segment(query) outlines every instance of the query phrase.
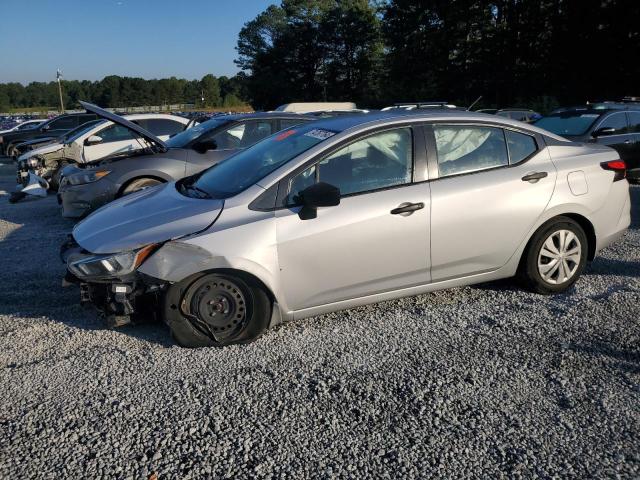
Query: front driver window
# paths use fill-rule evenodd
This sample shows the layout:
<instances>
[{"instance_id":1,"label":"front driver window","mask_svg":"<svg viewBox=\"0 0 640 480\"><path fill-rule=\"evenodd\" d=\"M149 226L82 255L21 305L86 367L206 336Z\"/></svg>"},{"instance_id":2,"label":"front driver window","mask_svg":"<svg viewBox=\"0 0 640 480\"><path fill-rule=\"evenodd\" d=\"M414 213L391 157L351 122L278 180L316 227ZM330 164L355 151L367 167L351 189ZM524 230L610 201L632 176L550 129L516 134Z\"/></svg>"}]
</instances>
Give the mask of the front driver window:
<instances>
[{"instance_id":1,"label":"front driver window","mask_svg":"<svg viewBox=\"0 0 640 480\"><path fill-rule=\"evenodd\" d=\"M412 176L412 133L410 128L401 128L371 135L353 143L337 151L295 177L291 180L287 204L292 205L298 203L296 200L298 193L316 181L326 182L339 188L342 196L346 195L365 192L410 183Z\"/></svg>"},{"instance_id":2,"label":"front driver window","mask_svg":"<svg viewBox=\"0 0 640 480\"><path fill-rule=\"evenodd\" d=\"M627 123L626 116L624 112L620 112L612 115L603 120L597 128L598 129L610 128L614 131L608 134L620 134L625 133L627 127Z\"/></svg>"},{"instance_id":3,"label":"front driver window","mask_svg":"<svg viewBox=\"0 0 640 480\"><path fill-rule=\"evenodd\" d=\"M253 121L235 125L223 131L216 134L213 138L216 142L218 150L239 149L249 148L248 147L269 136L273 133L271 122L267 121Z\"/></svg>"},{"instance_id":4,"label":"front driver window","mask_svg":"<svg viewBox=\"0 0 640 480\"><path fill-rule=\"evenodd\" d=\"M502 129L490 127L462 126L439 126L434 126L439 173L441 177L509 165L509 159L504 135Z\"/></svg>"},{"instance_id":5,"label":"front driver window","mask_svg":"<svg viewBox=\"0 0 640 480\"><path fill-rule=\"evenodd\" d=\"M98 132L96 135L102 138L102 143L107 143L119 141L132 140L134 137L133 132L127 128L118 124L114 124Z\"/></svg>"}]
</instances>

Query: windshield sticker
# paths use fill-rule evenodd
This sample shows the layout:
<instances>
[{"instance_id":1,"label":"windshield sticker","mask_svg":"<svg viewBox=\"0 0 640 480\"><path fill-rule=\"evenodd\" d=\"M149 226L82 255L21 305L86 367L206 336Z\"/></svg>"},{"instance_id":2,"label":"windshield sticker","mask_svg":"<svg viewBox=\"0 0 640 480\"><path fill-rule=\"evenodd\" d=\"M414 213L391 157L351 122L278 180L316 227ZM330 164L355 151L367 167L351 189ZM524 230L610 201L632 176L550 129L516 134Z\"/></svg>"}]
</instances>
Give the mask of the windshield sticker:
<instances>
[{"instance_id":1,"label":"windshield sticker","mask_svg":"<svg viewBox=\"0 0 640 480\"><path fill-rule=\"evenodd\" d=\"M325 140L336 134L336 133L331 131L319 129L313 129L304 135L310 137L315 138L321 140Z\"/></svg>"},{"instance_id":2,"label":"windshield sticker","mask_svg":"<svg viewBox=\"0 0 640 480\"><path fill-rule=\"evenodd\" d=\"M583 118L596 118L600 116L597 114L581 114L580 116Z\"/></svg>"},{"instance_id":3,"label":"windshield sticker","mask_svg":"<svg viewBox=\"0 0 640 480\"><path fill-rule=\"evenodd\" d=\"M296 130L290 130L283 132L276 136L275 140L277 141L281 141L296 133Z\"/></svg>"}]
</instances>

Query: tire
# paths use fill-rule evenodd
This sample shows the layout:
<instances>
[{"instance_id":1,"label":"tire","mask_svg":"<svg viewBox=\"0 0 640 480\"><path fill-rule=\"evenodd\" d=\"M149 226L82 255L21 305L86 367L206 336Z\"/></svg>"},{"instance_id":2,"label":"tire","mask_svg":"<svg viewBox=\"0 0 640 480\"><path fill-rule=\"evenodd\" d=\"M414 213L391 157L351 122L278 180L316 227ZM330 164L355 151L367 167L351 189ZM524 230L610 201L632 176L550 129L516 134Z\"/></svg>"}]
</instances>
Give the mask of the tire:
<instances>
[{"instance_id":1,"label":"tire","mask_svg":"<svg viewBox=\"0 0 640 480\"><path fill-rule=\"evenodd\" d=\"M569 217L560 216L548 222L539 228L531 239L520 264L518 275L525 287L539 294L550 294L563 292L570 288L577 280L584 270L587 260L589 246L586 234L580 225Z\"/></svg>"},{"instance_id":2,"label":"tire","mask_svg":"<svg viewBox=\"0 0 640 480\"><path fill-rule=\"evenodd\" d=\"M164 182L159 180L151 178L140 178L132 181L122 190L121 196L125 196L140 190L152 187Z\"/></svg>"},{"instance_id":3,"label":"tire","mask_svg":"<svg viewBox=\"0 0 640 480\"><path fill-rule=\"evenodd\" d=\"M180 346L193 348L210 346L219 347L235 344L249 343L255 340L267 329L271 316L272 304L264 288L251 278L217 273L204 273L192 276L171 286L164 297L163 318L171 330L173 337Z\"/></svg>"}]
</instances>

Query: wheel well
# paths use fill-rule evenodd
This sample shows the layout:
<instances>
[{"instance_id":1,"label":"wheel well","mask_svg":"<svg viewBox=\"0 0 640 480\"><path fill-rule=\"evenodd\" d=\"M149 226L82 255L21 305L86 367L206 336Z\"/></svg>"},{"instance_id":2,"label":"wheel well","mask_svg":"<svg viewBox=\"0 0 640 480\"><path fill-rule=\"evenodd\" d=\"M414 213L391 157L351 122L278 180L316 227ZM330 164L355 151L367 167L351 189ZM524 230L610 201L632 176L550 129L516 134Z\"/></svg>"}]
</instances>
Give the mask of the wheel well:
<instances>
[{"instance_id":1,"label":"wheel well","mask_svg":"<svg viewBox=\"0 0 640 480\"><path fill-rule=\"evenodd\" d=\"M580 225L584 231L587 238L588 255L587 256L588 260L592 260L595 258L596 240L595 230L591 222L585 217L576 213L564 213L551 218L538 227L529 240L526 247L523 252L520 262L521 264L525 256L535 233L549 223L560 217L566 217L570 218Z\"/></svg>"},{"instance_id":2,"label":"wheel well","mask_svg":"<svg viewBox=\"0 0 640 480\"><path fill-rule=\"evenodd\" d=\"M595 230L591 222L585 217L579 214L572 213L570 214L563 214L563 216L569 217L575 221L581 226L585 233L587 237L588 245L588 260L593 260L595 257L596 244L597 242L596 237Z\"/></svg>"},{"instance_id":3,"label":"wheel well","mask_svg":"<svg viewBox=\"0 0 640 480\"><path fill-rule=\"evenodd\" d=\"M264 282L254 275L246 271L227 268L220 268L218 269L212 269L201 273L216 273L229 275L236 276L243 280L255 283L262 288L267 295L272 304L275 303L275 297L273 293L270 289Z\"/></svg>"},{"instance_id":4,"label":"wheel well","mask_svg":"<svg viewBox=\"0 0 640 480\"><path fill-rule=\"evenodd\" d=\"M128 180L121 186L117 194L117 198L118 197L122 196L123 191L127 188L128 185L137 180L144 179L150 179L157 180L162 183L166 183L168 181L167 180L161 177L152 175L141 175L136 177L135 177Z\"/></svg>"}]
</instances>

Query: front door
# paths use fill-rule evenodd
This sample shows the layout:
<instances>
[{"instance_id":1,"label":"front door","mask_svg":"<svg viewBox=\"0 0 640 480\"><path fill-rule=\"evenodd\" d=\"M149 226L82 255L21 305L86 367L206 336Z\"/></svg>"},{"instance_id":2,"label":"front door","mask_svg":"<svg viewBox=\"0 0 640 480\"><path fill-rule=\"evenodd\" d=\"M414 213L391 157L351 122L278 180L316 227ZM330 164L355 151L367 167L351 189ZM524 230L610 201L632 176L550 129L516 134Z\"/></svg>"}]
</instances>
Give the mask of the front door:
<instances>
[{"instance_id":1,"label":"front door","mask_svg":"<svg viewBox=\"0 0 640 480\"><path fill-rule=\"evenodd\" d=\"M432 278L434 282L495 270L506 264L547 206L555 186L556 170L547 151L537 142L535 137L519 132L492 127L467 125L433 125L439 178L431 183L432 208L431 245Z\"/></svg>"},{"instance_id":2,"label":"front door","mask_svg":"<svg viewBox=\"0 0 640 480\"><path fill-rule=\"evenodd\" d=\"M321 160L288 181L287 207L276 212L278 261L280 265L282 285L289 308L296 310L429 283L429 237L430 187L428 182L412 183L413 151L411 128L398 128L370 135L354 142ZM329 183L340 188L342 196L339 206L319 208L315 219L302 220L298 215L297 194L316 181Z\"/></svg>"}]
</instances>

